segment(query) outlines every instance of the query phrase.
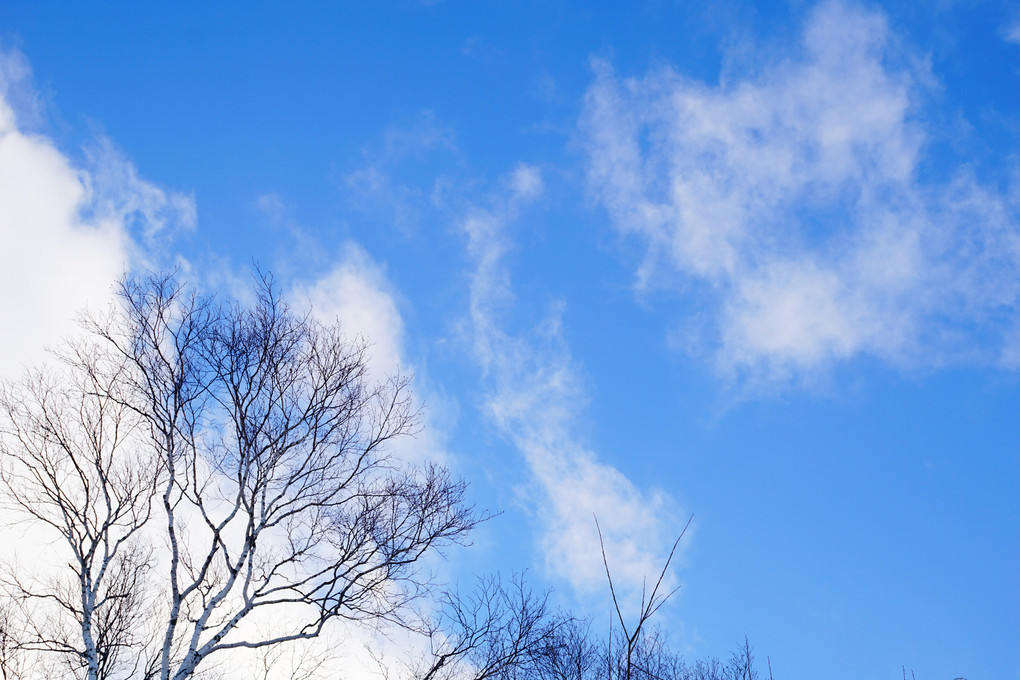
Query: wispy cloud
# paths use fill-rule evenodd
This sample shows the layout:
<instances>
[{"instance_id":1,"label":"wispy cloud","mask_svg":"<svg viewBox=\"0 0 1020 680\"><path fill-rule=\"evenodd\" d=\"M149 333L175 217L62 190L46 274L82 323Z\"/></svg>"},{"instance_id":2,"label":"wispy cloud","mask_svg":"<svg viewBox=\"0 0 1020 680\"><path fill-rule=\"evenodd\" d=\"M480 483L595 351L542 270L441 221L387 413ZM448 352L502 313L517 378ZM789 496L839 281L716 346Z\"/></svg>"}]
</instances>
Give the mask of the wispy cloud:
<instances>
[{"instance_id":1,"label":"wispy cloud","mask_svg":"<svg viewBox=\"0 0 1020 680\"><path fill-rule=\"evenodd\" d=\"M678 286L711 302L708 325L684 320L696 351L708 352L721 372L755 388L811 379L841 361L867 355L898 365L931 365L963 359L1009 363L1017 351L1020 250L1017 182L1007 192L982 184L966 165L946 181L930 180L924 154L930 134L922 111L932 80L923 61L901 45L882 14L831 1L814 9L807 22L800 44L764 61L755 73L713 85L694 81L669 68L656 69L641 79L619 78L607 62L595 61L595 79L586 96L581 124L591 191L605 207L618 233L643 243L645 256L637 274L638 288Z\"/></svg>"},{"instance_id":2,"label":"wispy cloud","mask_svg":"<svg viewBox=\"0 0 1020 680\"><path fill-rule=\"evenodd\" d=\"M519 336L505 330L506 318L515 300L507 257L514 247L508 230L522 209L542 194L543 185L539 168L521 164L503 180L502 190L486 208L473 207L461 222L471 263L469 333L476 358L484 372L489 389L485 407L494 425L522 453L535 481L536 522L548 570L583 594L605 589L605 578L593 516L599 516L615 577L633 592L660 568L676 508L672 500L662 493L641 491L622 472L598 458L577 431L576 421L587 400L576 364L567 345L561 323L562 305L554 304L540 325Z\"/></svg>"},{"instance_id":3,"label":"wispy cloud","mask_svg":"<svg viewBox=\"0 0 1020 680\"><path fill-rule=\"evenodd\" d=\"M666 495L638 490L622 472L600 460L586 445L575 424L587 399L560 325L560 307L554 304L541 324L518 336L507 329L516 298L507 257L514 249L511 227L524 209L542 197L545 189L540 169L523 163L504 176L488 196L477 180L465 176L452 132L427 116L422 125L406 130L391 128L379 143L366 148L366 165L344 178L344 189L357 196L367 210L383 210L398 225L451 213L464 237L469 261L470 306L464 330L487 389L484 408L494 426L522 454L534 484L521 491L534 506L540 546L549 571L582 593L603 592L606 583L593 516L600 517L614 571L624 586L638 590L643 579L657 572L668 549L676 507ZM352 274L348 265L343 265L322 281L330 291L347 290L359 317L385 308L344 281ZM431 168L422 177L413 176L416 164L426 159L433 165L439 156L455 163L450 175Z\"/></svg>"},{"instance_id":4,"label":"wispy cloud","mask_svg":"<svg viewBox=\"0 0 1020 680\"><path fill-rule=\"evenodd\" d=\"M111 299L113 282L125 271L137 266L150 266L161 256L161 244L168 233L195 224L194 200L189 196L165 190L141 178L131 163L107 140L100 138L85 150L83 163L75 164L49 137L27 130L41 127L42 109L31 85L31 72L22 54L0 52L0 239L3 243L0 254L0 315L9 331L0 335L0 374L11 375L27 364L42 359L42 347L54 344L73 330L72 318L84 305L102 305Z\"/></svg>"},{"instance_id":5,"label":"wispy cloud","mask_svg":"<svg viewBox=\"0 0 1020 680\"><path fill-rule=\"evenodd\" d=\"M439 124L429 112L424 112L410 127L392 127L385 131L379 143L367 145L363 151L364 161L359 167L343 175L340 180L342 193L353 207L377 216L408 234L416 228L423 215L432 208L432 193L423 188L419 178L413 176L416 165L427 159L433 163L440 154L456 158L459 154L454 139L453 131Z\"/></svg>"},{"instance_id":6,"label":"wispy cloud","mask_svg":"<svg viewBox=\"0 0 1020 680\"><path fill-rule=\"evenodd\" d=\"M1010 42L1020 44L1020 16L1013 21L1013 23L1005 30L1005 39Z\"/></svg>"}]
</instances>

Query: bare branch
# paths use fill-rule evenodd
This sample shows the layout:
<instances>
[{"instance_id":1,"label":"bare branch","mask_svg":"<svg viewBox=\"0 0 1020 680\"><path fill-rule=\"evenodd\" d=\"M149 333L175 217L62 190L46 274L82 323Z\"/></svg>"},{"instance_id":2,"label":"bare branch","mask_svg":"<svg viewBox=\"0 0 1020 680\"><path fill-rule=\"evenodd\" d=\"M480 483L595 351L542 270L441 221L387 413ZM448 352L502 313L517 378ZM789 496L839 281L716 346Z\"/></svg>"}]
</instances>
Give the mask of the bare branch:
<instances>
[{"instance_id":1,"label":"bare branch","mask_svg":"<svg viewBox=\"0 0 1020 680\"><path fill-rule=\"evenodd\" d=\"M3 501L27 525L46 530L65 547L53 566L65 574L50 584L15 579L7 594L52 610L52 631L39 630L35 647L62 653L87 667L90 680L143 670L146 677L183 680L210 666L209 658L229 649L262 649L319 636L334 619L404 623L408 605L432 589L431 577L419 567L422 557L463 541L480 518L464 503L465 485L434 464L412 466L386 453L390 441L416 433L419 420L406 377L399 374L377 383L369 380L365 342L347 339L338 324L321 325L307 313L295 315L279 297L268 274L256 270L256 302L248 306L194 294L172 274L124 279L119 290L120 305L105 315L81 317L89 337L67 348L61 374L38 373L0 393ZM294 627L260 632L242 624L256 613L286 612ZM155 607L161 617L138 615ZM67 635L69 621L79 633Z\"/></svg>"}]
</instances>

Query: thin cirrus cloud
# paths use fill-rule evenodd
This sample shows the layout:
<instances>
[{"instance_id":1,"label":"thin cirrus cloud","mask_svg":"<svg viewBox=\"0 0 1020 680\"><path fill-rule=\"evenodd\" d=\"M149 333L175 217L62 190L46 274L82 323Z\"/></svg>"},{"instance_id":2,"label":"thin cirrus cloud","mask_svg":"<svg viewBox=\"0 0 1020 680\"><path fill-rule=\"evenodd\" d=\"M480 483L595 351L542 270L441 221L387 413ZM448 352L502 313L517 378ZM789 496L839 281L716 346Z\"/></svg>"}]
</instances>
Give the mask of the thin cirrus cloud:
<instances>
[{"instance_id":1,"label":"thin cirrus cloud","mask_svg":"<svg viewBox=\"0 0 1020 680\"><path fill-rule=\"evenodd\" d=\"M501 180L499 188L486 199L477 191L466 197L454 187L479 185L471 181L455 182L442 173L432 181L429 191L396 177L410 158L438 153L457 161L461 156L450 131L426 116L425 125L409 130L388 130L380 150L366 166L344 176L345 184L365 206L400 204L412 196L415 214L450 215L463 237L468 260L469 308L461 330L482 373L482 382L486 391L482 407L494 427L519 452L532 476L531 484L520 490L525 502L533 507L540 550L549 573L566 581L578 594L603 593L606 579L594 519L598 515L614 575L629 594L639 593L643 581L660 571L677 515L675 502L664 493L640 491L621 471L606 463L583 444L575 426L586 396L560 325L560 309L554 306L543 322L529 332L518 335L507 330L515 298L508 255L516 247L509 232L523 210L542 196L544 187L540 169L522 163ZM345 265L315 285L314 290L340 291L336 281L364 268L365 257L355 257L353 269ZM378 283L378 271L368 279Z\"/></svg>"},{"instance_id":2,"label":"thin cirrus cloud","mask_svg":"<svg viewBox=\"0 0 1020 680\"><path fill-rule=\"evenodd\" d=\"M195 222L194 200L189 196L165 190L145 180L108 140L101 138L85 150L82 162L75 164L48 137L30 130L38 126L44 112L31 83L31 71L25 58L18 52L0 53L0 241L0 291L0 318L6 319L8 332L0 333L0 374L11 378L25 366L43 360L42 348L54 345L74 330L74 315L84 307L105 305L111 298L113 283L126 271L138 266L150 266L159 258L162 240L179 228L190 228Z\"/></svg>"},{"instance_id":3,"label":"thin cirrus cloud","mask_svg":"<svg viewBox=\"0 0 1020 680\"><path fill-rule=\"evenodd\" d=\"M758 387L808 379L844 361L867 355L897 366L930 366L961 360L1020 366L1020 276L1020 204L1016 187L1003 191L982 183L966 164L942 180L929 180L925 153L932 134L925 123L924 102L933 82L924 61L902 46L881 14L835 1L817 6L807 20L800 45L765 60L753 74L712 85L694 81L668 67L653 70L642 78L620 78L606 61L594 61L595 78L586 95L580 126L590 187L620 234L641 244L644 255L637 272L638 288L679 287L710 301L707 323L689 319L681 336L692 351L709 354L720 373Z\"/></svg>"},{"instance_id":4,"label":"thin cirrus cloud","mask_svg":"<svg viewBox=\"0 0 1020 680\"><path fill-rule=\"evenodd\" d=\"M415 182L402 181L401 170L407 171L426 160L434 162L440 155L456 162L460 156L453 131L438 124L431 113L424 111L410 128L391 127L385 131L379 143L366 146L363 151L364 163L359 167L341 176L340 183L348 202L354 207L396 226L407 235L414 233L423 217L434 207L434 196Z\"/></svg>"},{"instance_id":5,"label":"thin cirrus cloud","mask_svg":"<svg viewBox=\"0 0 1020 680\"><path fill-rule=\"evenodd\" d=\"M1006 40L1020 45L1020 18L1017 18L1011 26L1006 29L1005 36Z\"/></svg>"},{"instance_id":6,"label":"thin cirrus cloud","mask_svg":"<svg viewBox=\"0 0 1020 680\"><path fill-rule=\"evenodd\" d=\"M504 194L487 209L473 208L460 223L471 265L470 280L469 334L475 357L483 371L488 389L485 408L494 425L521 452L537 486L524 493L537 505L536 516L545 563L550 572L568 582L581 595L605 590L605 573L593 517L598 516L615 581L624 587L627 599L638 594L644 582L660 571L673 521L677 518L675 503L665 493L640 491L620 470L600 460L578 437L575 422L586 397L560 323L561 307L554 306L542 323L526 334L515 335L505 330L505 319L514 299L511 276L505 259L514 246L507 229L522 208L542 194L543 184L538 168L520 164L504 181Z\"/></svg>"}]
</instances>

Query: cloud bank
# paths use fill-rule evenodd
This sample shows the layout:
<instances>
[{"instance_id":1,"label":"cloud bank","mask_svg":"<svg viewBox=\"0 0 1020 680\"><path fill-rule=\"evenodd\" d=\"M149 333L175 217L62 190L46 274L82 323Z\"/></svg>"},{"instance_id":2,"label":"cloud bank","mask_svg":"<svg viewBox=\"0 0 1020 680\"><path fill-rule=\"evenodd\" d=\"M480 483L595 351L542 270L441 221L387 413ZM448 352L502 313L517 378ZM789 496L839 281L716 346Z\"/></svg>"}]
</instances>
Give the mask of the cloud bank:
<instances>
[{"instance_id":1,"label":"cloud bank","mask_svg":"<svg viewBox=\"0 0 1020 680\"><path fill-rule=\"evenodd\" d=\"M12 377L25 366L43 359L43 348L55 344L73 330L74 315L86 305L96 306L109 302L115 280L133 266L146 265L157 256L161 234L194 224L195 210L192 197L167 191L139 177L135 169L108 140L99 139L85 151L83 162L76 164L47 137L28 131L38 124L42 109L30 83L31 72L24 57L15 52L0 54L0 243L0 318L5 329L0 335L0 375Z\"/></svg>"},{"instance_id":2,"label":"cloud bank","mask_svg":"<svg viewBox=\"0 0 1020 680\"><path fill-rule=\"evenodd\" d=\"M1020 366L1020 191L1014 170L1007 189L981 182L974 167L962 165L948 177L936 179L924 156L932 135L922 109L933 83L923 61L904 49L881 14L833 1L817 6L806 22L800 44L761 62L755 73L711 85L692 80L665 66L638 78L620 78L606 61L594 61L595 78L586 95L580 127L591 194L604 206L617 233L642 245L643 258L637 272L638 289L675 288L708 306L707 323L686 318L682 334L696 352L708 354L721 374L758 386L808 379L854 357L871 357L899 366L929 366L961 360Z\"/></svg>"}]
</instances>

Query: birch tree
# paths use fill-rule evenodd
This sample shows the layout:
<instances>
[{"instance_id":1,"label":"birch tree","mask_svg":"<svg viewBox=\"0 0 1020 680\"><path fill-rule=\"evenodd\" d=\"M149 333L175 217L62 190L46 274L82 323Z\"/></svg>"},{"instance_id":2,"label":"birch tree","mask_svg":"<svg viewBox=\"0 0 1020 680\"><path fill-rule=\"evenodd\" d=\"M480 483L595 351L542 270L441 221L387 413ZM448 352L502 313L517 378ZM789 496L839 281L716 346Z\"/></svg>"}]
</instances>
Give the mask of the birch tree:
<instances>
[{"instance_id":1,"label":"birch tree","mask_svg":"<svg viewBox=\"0 0 1020 680\"><path fill-rule=\"evenodd\" d=\"M16 648L26 652L55 652L73 669L82 669L89 680L110 677L115 668L136 664L133 627L144 593L141 588L152 554L141 532L151 516L159 468L149 446L136 446L140 421L123 402L125 366L109 354L88 352L79 344L65 351L62 365L52 372L34 371L17 384L4 386L0 394L0 482L5 516L15 521L14 530L28 534L41 556L58 555L67 563L54 561L55 570L37 555L19 569L9 569L3 578L8 610L22 613Z\"/></svg>"},{"instance_id":2,"label":"birch tree","mask_svg":"<svg viewBox=\"0 0 1020 680\"><path fill-rule=\"evenodd\" d=\"M59 535L67 561L59 589L28 582L21 573L8 582L8 597L54 605L65 635L40 635L33 647L78 659L88 678L143 677L184 680L230 650L258 650L319 636L332 621L408 624L407 606L430 589L431 581L421 559L465 538L478 519L464 503L465 486L437 464L412 465L387 453L387 443L415 433L418 421L405 376L395 375L376 383L368 374L365 342L345 335L338 324L323 324L291 310L279 297L268 277L258 276L254 303L223 302L188 290L173 275L126 279L119 289L119 305L106 315L85 318L86 337L64 361L69 378L38 377L4 389L4 454L13 463L4 476L4 495L27 522ZM76 635L66 635L71 620ZM256 619L274 626L251 625Z\"/></svg>"}]
</instances>

